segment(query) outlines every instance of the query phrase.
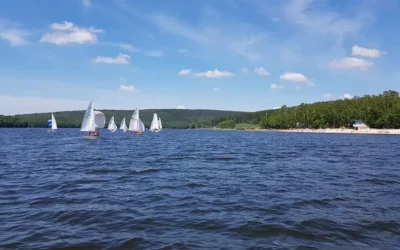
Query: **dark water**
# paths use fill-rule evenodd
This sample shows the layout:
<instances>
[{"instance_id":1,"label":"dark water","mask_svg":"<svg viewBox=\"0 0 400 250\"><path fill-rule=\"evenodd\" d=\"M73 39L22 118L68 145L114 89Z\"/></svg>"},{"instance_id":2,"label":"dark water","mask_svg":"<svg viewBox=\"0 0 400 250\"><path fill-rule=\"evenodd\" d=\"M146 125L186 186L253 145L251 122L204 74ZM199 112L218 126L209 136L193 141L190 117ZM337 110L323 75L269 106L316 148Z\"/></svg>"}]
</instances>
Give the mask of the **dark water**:
<instances>
[{"instance_id":1,"label":"dark water","mask_svg":"<svg viewBox=\"0 0 400 250\"><path fill-rule=\"evenodd\" d=\"M82 249L400 249L400 136L307 134L231 131L165 130L157 134L146 133L143 137L135 137L131 134L119 132L112 134L105 130L98 139L87 139L75 129L61 129L54 134L42 129L2 129L0 135L0 249L47 249L51 248Z\"/></svg>"}]
</instances>

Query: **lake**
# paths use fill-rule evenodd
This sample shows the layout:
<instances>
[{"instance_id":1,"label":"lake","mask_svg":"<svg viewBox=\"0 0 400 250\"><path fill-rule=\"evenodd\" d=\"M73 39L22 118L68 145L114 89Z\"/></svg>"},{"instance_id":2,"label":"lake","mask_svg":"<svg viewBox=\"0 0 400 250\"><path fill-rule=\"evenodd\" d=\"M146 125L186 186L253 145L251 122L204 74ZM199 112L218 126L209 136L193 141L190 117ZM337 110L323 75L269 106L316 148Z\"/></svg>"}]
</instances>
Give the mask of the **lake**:
<instances>
[{"instance_id":1,"label":"lake","mask_svg":"<svg viewBox=\"0 0 400 250\"><path fill-rule=\"evenodd\" d=\"M60 129L54 133L41 129L0 129L0 249L193 249L394 249L400 245L400 136L371 135L320 134L232 131L184 130L164 130L158 134L147 132L139 138L130 133L101 131L100 138L90 139L76 129Z\"/></svg>"}]
</instances>

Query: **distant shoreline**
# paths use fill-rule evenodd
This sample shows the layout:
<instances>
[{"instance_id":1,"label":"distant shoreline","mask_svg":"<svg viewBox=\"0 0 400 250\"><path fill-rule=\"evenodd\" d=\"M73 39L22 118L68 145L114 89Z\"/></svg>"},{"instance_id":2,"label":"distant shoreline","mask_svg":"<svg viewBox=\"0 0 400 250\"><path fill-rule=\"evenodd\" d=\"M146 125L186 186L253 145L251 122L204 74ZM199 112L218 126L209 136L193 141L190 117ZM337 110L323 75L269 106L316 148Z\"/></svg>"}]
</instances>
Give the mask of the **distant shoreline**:
<instances>
[{"instance_id":1,"label":"distant shoreline","mask_svg":"<svg viewBox=\"0 0 400 250\"><path fill-rule=\"evenodd\" d=\"M400 129L371 129L373 128L363 130L345 129L339 129L341 128L333 129L279 129L231 129L211 128L203 128L201 129L210 130L215 130L238 131L247 131L270 132L275 132L298 133L315 133L338 134L366 134L391 135L400 135Z\"/></svg>"}]
</instances>

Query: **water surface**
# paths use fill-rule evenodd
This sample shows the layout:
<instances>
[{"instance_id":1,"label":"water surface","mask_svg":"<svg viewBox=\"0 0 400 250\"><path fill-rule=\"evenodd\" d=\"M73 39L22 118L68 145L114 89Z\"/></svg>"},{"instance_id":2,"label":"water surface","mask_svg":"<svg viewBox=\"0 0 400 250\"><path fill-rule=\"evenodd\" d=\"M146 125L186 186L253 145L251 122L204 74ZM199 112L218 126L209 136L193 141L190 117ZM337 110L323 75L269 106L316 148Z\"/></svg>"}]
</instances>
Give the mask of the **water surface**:
<instances>
[{"instance_id":1,"label":"water surface","mask_svg":"<svg viewBox=\"0 0 400 250\"><path fill-rule=\"evenodd\" d=\"M42 249L57 248L90 249L397 249L400 244L400 136L254 132L238 131L164 130L160 133L147 133L141 137L135 137L130 133L102 131L98 139L88 139L76 129L59 129L55 134L43 129L1 129L0 137L0 249Z\"/></svg>"}]
</instances>

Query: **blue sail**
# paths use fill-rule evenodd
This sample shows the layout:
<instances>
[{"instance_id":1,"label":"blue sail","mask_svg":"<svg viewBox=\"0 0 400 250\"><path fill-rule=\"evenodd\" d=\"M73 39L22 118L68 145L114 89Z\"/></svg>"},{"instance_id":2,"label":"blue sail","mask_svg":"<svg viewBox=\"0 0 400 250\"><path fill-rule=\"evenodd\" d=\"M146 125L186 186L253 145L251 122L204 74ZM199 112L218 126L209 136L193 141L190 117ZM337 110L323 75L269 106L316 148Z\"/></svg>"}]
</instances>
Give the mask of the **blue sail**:
<instances>
[{"instance_id":1,"label":"blue sail","mask_svg":"<svg viewBox=\"0 0 400 250\"><path fill-rule=\"evenodd\" d=\"M52 126L52 119L49 119L48 122L48 127L51 128Z\"/></svg>"}]
</instances>

